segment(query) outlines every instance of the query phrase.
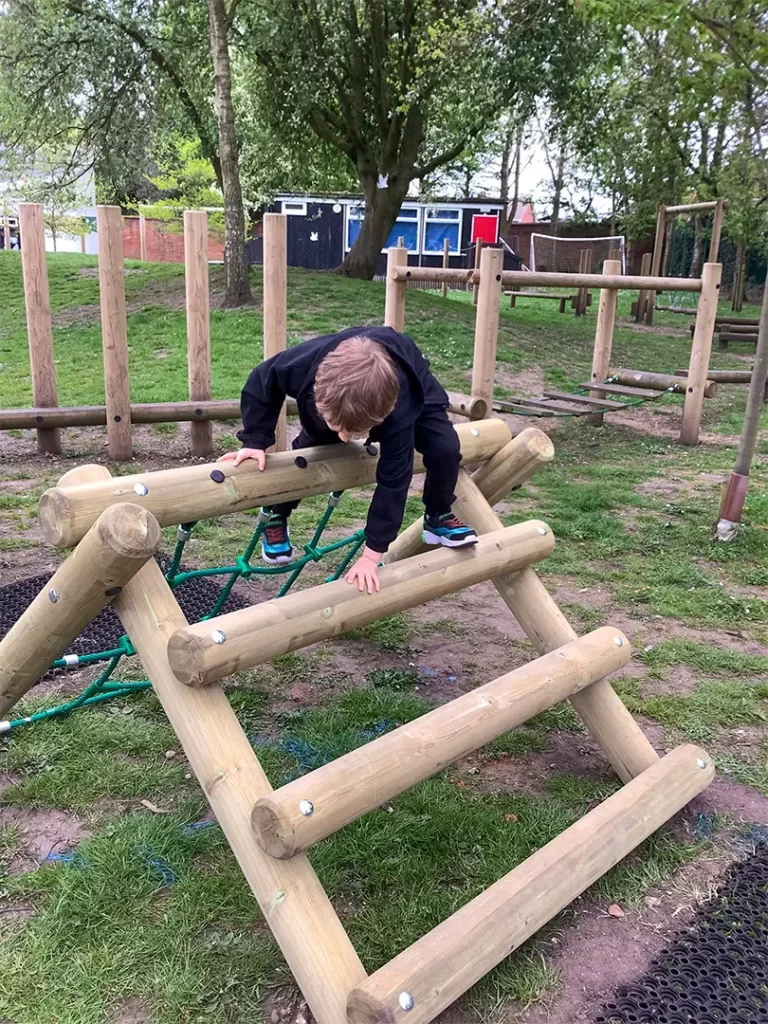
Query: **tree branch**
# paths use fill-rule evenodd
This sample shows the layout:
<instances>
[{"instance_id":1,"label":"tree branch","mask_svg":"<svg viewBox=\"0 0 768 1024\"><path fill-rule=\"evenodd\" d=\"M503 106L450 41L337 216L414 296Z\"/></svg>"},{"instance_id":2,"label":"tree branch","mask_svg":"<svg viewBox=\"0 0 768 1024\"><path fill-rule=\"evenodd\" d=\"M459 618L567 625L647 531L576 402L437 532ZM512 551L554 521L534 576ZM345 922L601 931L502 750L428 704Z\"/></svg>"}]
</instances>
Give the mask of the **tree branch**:
<instances>
[{"instance_id":1,"label":"tree branch","mask_svg":"<svg viewBox=\"0 0 768 1024\"><path fill-rule=\"evenodd\" d=\"M321 138L329 142L341 151L351 159L355 160L356 149L339 134L333 131L325 117L319 108L315 107L310 112L310 122L315 133Z\"/></svg>"},{"instance_id":2,"label":"tree branch","mask_svg":"<svg viewBox=\"0 0 768 1024\"><path fill-rule=\"evenodd\" d=\"M471 140L479 131L479 129L469 134L462 140L436 157L419 167L414 167L414 176L420 178L424 177L439 167L457 158L467 146Z\"/></svg>"}]
</instances>

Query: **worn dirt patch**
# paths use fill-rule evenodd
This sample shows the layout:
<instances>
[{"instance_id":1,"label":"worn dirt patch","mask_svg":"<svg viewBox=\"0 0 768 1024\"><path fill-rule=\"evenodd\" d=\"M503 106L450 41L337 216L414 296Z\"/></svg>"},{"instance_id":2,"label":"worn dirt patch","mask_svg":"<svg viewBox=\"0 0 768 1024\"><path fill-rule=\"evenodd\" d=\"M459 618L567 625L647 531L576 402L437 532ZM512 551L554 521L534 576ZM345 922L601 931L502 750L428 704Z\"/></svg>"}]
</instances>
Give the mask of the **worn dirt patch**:
<instances>
[{"instance_id":1,"label":"worn dirt patch","mask_svg":"<svg viewBox=\"0 0 768 1024\"><path fill-rule=\"evenodd\" d=\"M19 850L10 863L11 874L22 873L36 868L53 854L63 853L76 847L89 833L83 822L73 814L53 809L32 809L3 804L0 808L0 826L17 828L19 837Z\"/></svg>"},{"instance_id":2,"label":"worn dirt patch","mask_svg":"<svg viewBox=\"0 0 768 1024\"><path fill-rule=\"evenodd\" d=\"M108 1013L107 1018L108 1024L151 1024L150 1012L145 1002L140 997L132 996L125 999Z\"/></svg>"}]
</instances>

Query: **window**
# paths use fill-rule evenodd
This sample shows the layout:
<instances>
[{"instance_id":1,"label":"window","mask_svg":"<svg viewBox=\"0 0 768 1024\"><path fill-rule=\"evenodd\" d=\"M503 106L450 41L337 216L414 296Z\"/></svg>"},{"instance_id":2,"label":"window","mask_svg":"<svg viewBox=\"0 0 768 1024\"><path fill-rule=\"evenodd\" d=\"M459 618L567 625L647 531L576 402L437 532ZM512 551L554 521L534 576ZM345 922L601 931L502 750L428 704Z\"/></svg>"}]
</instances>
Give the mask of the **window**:
<instances>
[{"instance_id":1,"label":"window","mask_svg":"<svg viewBox=\"0 0 768 1024\"><path fill-rule=\"evenodd\" d=\"M397 220L386 241L383 251L398 244L398 238L403 237L405 246L410 253L418 253L419 231L419 209L415 207L403 207L399 212ZM347 227L347 250L351 249L359 234L364 216L364 206L349 206L348 210Z\"/></svg>"},{"instance_id":2,"label":"window","mask_svg":"<svg viewBox=\"0 0 768 1024\"><path fill-rule=\"evenodd\" d=\"M282 201L282 213L286 215L306 216L307 212L307 206L306 202L288 201Z\"/></svg>"},{"instance_id":3,"label":"window","mask_svg":"<svg viewBox=\"0 0 768 1024\"><path fill-rule=\"evenodd\" d=\"M460 253L460 245L462 212L460 208L443 208L435 207L425 209L424 239L423 254L443 254L444 239L449 239L451 253L456 254Z\"/></svg>"}]
</instances>

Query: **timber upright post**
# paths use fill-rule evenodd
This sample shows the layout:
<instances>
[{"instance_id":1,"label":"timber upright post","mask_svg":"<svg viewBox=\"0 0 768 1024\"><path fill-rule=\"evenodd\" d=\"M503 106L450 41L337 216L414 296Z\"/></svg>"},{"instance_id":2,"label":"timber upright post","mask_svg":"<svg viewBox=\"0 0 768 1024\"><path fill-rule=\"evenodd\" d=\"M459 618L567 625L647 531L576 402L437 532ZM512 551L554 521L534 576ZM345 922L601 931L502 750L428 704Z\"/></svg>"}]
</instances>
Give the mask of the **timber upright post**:
<instances>
[{"instance_id":1,"label":"timber upright post","mask_svg":"<svg viewBox=\"0 0 768 1024\"><path fill-rule=\"evenodd\" d=\"M23 239L21 252L30 359L30 372L35 406L48 408L57 406L57 394L53 342L42 205L34 203L20 203L19 208L19 236ZM61 454L61 443L59 430L55 428L37 428L37 449L42 453ZM9 221L5 218L5 238L9 242Z\"/></svg>"},{"instance_id":2,"label":"timber upright post","mask_svg":"<svg viewBox=\"0 0 768 1024\"><path fill-rule=\"evenodd\" d=\"M443 260L442 265L444 269L448 269L450 266L450 239L446 237L443 244ZM441 289L442 297L447 298L448 286L447 282L443 282Z\"/></svg>"},{"instance_id":3,"label":"timber upright post","mask_svg":"<svg viewBox=\"0 0 768 1024\"><path fill-rule=\"evenodd\" d=\"M147 260L146 239L146 219L145 215L141 209L139 209L139 230L140 252L140 259L143 263Z\"/></svg>"},{"instance_id":4,"label":"timber upright post","mask_svg":"<svg viewBox=\"0 0 768 1024\"><path fill-rule=\"evenodd\" d=\"M681 428L680 443L687 445L697 445L699 437L702 409L719 299L722 268L721 264L708 262L704 265L701 282L702 286L698 302Z\"/></svg>"},{"instance_id":5,"label":"timber upright post","mask_svg":"<svg viewBox=\"0 0 768 1024\"><path fill-rule=\"evenodd\" d=\"M726 200L721 198L716 201L713 217L709 249L707 262L711 263L715 263L719 262L719 253L722 231Z\"/></svg>"},{"instance_id":6,"label":"timber upright post","mask_svg":"<svg viewBox=\"0 0 768 1024\"><path fill-rule=\"evenodd\" d=\"M651 266L651 276L655 277L660 276L666 231L667 213L667 207L662 205L658 209L656 231ZM653 289L646 292L645 305L645 323L649 325L653 324L653 315L656 298L656 293Z\"/></svg>"},{"instance_id":7,"label":"timber upright post","mask_svg":"<svg viewBox=\"0 0 768 1024\"><path fill-rule=\"evenodd\" d=\"M644 289L640 289L635 310L635 322L640 323L644 320L648 298L648 291ZM651 268L652 254L648 252L642 255L640 274L645 277L650 275Z\"/></svg>"},{"instance_id":8,"label":"timber upright post","mask_svg":"<svg viewBox=\"0 0 768 1024\"><path fill-rule=\"evenodd\" d=\"M287 217L283 214L267 213L264 217L263 277L264 285L264 334L263 355L265 360L286 350L287 344ZM275 451L286 450L286 414L284 405L276 429Z\"/></svg>"},{"instance_id":9,"label":"timber upright post","mask_svg":"<svg viewBox=\"0 0 768 1024\"><path fill-rule=\"evenodd\" d=\"M610 364L618 294L617 289L601 289L600 294L593 355L592 371L590 379L593 384L603 384L607 377ZM608 276L621 273L621 260L605 260L602 272ZM605 415L601 412L590 413L586 418L588 422L594 425L603 425ZM602 392L589 392L592 398L602 398Z\"/></svg>"},{"instance_id":10,"label":"timber upright post","mask_svg":"<svg viewBox=\"0 0 768 1024\"><path fill-rule=\"evenodd\" d=\"M576 297L574 311L576 316L581 316L586 315L588 298L588 290L584 288L579 288ZM588 274L591 267L591 263L592 249L580 250L579 270L579 274Z\"/></svg>"},{"instance_id":11,"label":"timber upright post","mask_svg":"<svg viewBox=\"0 0 768 1024\"><path fill-rule=\"evenodd\" d=\"M184 238L189 391L190 401L211 401L211 365L209 297L208 236L208 219L206 211L184 210ZM212 421L192 421L190 426L192 456L199 457L210 455L213 451Z\"/></svg>"},{"instance_id":12,"label":"timber upright post","mask_svg":"<svg viewBox=\"0 0 768 1024\"><path fill-rule=\"evenodd\" d=\"M98 256L107 424L109 457L116 461L128 461L132 456L132 443L126 312L124 278L122 232L122 214L119 206L99 205L97 209Z\"/></svg>"},{"instance_id":13,"label":"timber upright post","mask_svg":"<svg viewBox=\"0 0 768 1024\"><path fill-rule=\"evenodd\" d=\"M403 332L405 325L405 303L407 283L405 280L395 280L391 272L396 268L407 267L408 257L407 250L403 247L389 247L387 259L387 270L385 312L384 325L390 327L399 332Z\"/></svg>"},{"instance_id":14,"label":"timber upright post","mask_svg":"<svg viewBox=\"0 0 768 1024\"><path fill-rule=\"evenodd\" d=\"M481 259L480 280L477 290L478 297L475 332L471 391L472 397L485 399L487 411L492 410L502 286L502 278L504 255L502 248L484 248Z\"/></svg>"}]
</instances>

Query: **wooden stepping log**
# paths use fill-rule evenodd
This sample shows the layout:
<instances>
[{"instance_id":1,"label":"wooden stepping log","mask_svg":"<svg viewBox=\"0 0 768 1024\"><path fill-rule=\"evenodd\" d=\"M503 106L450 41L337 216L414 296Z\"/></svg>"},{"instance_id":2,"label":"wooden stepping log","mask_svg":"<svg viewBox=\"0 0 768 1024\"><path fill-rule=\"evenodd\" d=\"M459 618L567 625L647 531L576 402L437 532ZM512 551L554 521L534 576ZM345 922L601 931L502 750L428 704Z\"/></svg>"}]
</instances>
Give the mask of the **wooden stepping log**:
<instances>
[{"instance_id":1,"label":"wooden stepping log","mask_svg":"<svg viewBox=\"0 0 768 1024\"><path fill-rule=\"evenodd\" d=\"M583 395L575 395L570 393L553 390L545 390L543 395L547 398L558 399L563 399L567 401L577 401L582 404L605 410L620 410L626 408L626 404L620 402L594 398Z\"/></svg>"},{"instance_id":2,"label":"wooden stepping log","mask_svg":"<svg viewBox=\"0 0 768 1024\"><path fill-rule=\"evenodd\" d=\"M515 412L520 409L524 415L526 410L543 410L551 412L564 412L573 415L585 415L593 411L593 407L567 402L550 401L544 398L531 399L525 398L515 398L508 401L494 401L494 407L506 412Z\"/></svg>"},{"instance_id":3,"label":"wooden stepping log","mask_svg":"<svg viewBox=\"0 0 768 1024\"><path fill-rule=\"evenodd\" d=\"M656 400L667 392L641 388L627 387L623 386L602 384L598 385L591 382L587 382L579 386L603 393L631 397L643 398L647 400Z\"/></svg>"}]
</instances>

